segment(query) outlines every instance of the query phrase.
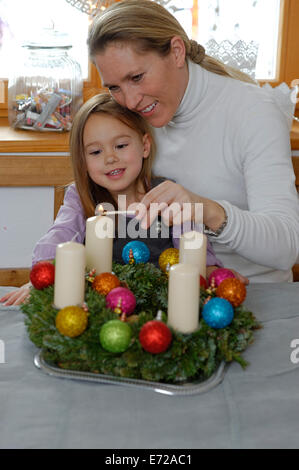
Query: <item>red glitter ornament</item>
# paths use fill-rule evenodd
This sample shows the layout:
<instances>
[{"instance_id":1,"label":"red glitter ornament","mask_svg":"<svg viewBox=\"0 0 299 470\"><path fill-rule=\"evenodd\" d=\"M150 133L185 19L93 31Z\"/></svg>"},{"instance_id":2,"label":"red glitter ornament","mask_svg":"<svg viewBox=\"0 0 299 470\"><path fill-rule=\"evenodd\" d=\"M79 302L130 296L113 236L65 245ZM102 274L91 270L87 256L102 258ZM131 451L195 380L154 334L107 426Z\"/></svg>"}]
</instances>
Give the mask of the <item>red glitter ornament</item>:
<instances>
[{"instance_id":1,"label":"red glitter ornament","mask_svg":"<svg viewBox=\"0 0 299 470\"><path fill-rule=\"evenodd\" d=\"M160 321L156 320L152 320L143 325L140 331L139 336L139 340L143 348L148 352L154 354L158 354L166 351L168 348L172 340L172 334L170 330L166 324Z\"/></svg>"},{"instance_id":2,"label":"red glitter ornament","mask_svg":"<svg viewBox=\"0 0 299 470\"><path fill-rule=\"evenodd\" d=\"M55 272L55 266L51 262L43 261L45 262L40 262L34 265L30 273L30 280L32 284L36 289L41 290L49 286L54 284Z\"/></svg>"},{"instance_id":3,"label":"red glitter ornament","mask_svg":"<svg viewBox=\"0 0 299 470\"><path fill-rule=\"evenodd\" d=\"M204 287L202 288L207 289L208 285L206 280L201 274L200 276L200 287Z\"/></svg>"}]
</instances>

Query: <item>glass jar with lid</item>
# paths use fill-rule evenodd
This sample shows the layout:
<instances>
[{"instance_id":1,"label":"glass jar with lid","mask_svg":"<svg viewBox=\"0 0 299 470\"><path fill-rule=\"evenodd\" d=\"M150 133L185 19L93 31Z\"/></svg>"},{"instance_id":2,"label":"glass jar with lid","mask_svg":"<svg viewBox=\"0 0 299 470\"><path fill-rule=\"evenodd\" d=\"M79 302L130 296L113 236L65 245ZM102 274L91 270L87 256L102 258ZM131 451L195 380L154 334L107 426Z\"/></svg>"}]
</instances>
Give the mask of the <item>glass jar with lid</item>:
<instances>
[{"instance_id":1,"label":"glass jar with lid","mask_svg":"<svg viewBox=\"0 0 299 470\"><path fill-rule=\"evenodd\" d=\"M82 103L82 76L80 66L69 53L71 46L66 35L53 30L45 30L38 42L32 41L24 43L20 49L20 56L15 59L8 85L8 113L10 125L15 128L27 129L38 131L66 131L70 130L74 115Z\"/></svg>"}]
</instances>

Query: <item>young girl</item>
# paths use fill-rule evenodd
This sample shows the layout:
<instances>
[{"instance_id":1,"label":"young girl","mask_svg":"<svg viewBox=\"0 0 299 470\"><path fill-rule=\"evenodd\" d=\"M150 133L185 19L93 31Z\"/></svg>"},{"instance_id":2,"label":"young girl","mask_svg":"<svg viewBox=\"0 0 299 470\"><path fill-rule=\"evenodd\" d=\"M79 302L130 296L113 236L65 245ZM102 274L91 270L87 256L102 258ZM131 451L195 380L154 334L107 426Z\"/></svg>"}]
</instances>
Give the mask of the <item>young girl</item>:
<instances>
[{"instance_id":1,"label":"young girl","mask_svg":"<svg viewBox=\"0 0 299 470\"><path fill-rule=\"evenodd\" d=\"M142 117L122 107L113 100L109 94L104 93L93 97L81 107L74 120L70 137L70 150L75 180L67 189L64 199L64 204L60 209L53 225L37 244L33 252L33 265L42 260L51 260L55 258L57 244L72 240L84 244L86 219L95 215L96 204L104 202L112 204L117 210L118 196L125 196L126 206L120 208L125 211L129 205L140 202L143 197L151 188L160 184L163 178L155 178L151 172L155 151L155 146L150 127ZM158 235L153 238L149 236L149 231L140 229L138 230L139 238L149 246L151 257L149 261L157 265L159 256L164 249L174 246L178 247L178 239L174 238L170 229L167 239ZM30 290L30 282L17 290L3 296L0 301L8 305L16 305L22 303L28 297ZM113 259L117 262L122 262L121 256L122 248L130 239L117 237L117 233L114 242ZM223 266L216 258L210 245L208 243L207 258L207 275L218 266ZM157 224L158 233L161 227Z\"/></svg>"}]
</instances>

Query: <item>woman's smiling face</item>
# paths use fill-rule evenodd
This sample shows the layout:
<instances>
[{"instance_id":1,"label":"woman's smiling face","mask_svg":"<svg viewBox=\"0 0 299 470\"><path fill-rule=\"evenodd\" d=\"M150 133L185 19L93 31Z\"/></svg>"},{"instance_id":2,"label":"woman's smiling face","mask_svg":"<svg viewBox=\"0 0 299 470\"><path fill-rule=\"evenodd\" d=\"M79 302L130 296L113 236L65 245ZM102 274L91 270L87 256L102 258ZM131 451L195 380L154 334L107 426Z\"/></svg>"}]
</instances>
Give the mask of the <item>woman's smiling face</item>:
<instances>
[{"instance_id":1,"label":"woman's smiling face","mask_svg":"<svg viewBox=\"0 0 299 470\"><path fill-rule=\"evenodd\" d=\"M114 42L108 45L104 51L95 55L95 62L101 77L104 86L108 88L114 99L121 105L141 115L154 127L161 127L167 124L173 117L181 101L188 83L188 71L185 59L185 51L179 38L173 38L170 53L163 57L152 51L142 53L138 51L129 43Z\"/></svg>"}]
</instances>

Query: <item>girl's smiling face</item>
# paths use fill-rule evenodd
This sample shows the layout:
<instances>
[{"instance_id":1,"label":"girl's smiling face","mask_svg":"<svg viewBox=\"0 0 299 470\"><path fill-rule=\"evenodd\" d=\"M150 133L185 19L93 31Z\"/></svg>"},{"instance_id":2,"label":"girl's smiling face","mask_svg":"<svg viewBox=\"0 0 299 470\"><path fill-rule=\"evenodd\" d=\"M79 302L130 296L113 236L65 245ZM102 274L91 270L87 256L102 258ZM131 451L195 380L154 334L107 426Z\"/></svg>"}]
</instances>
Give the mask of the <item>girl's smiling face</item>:
<instances>
[{"instance_id":1,"label":"girl's smiling face","mask_svg":"<svg viewBox=\"0 0 299 470\"><path fill-rule=\"evenodd\" d=\"M137 201L136 186L136 181L142 169L143 159L149 157L150 147L150 140L147 133L142 137L134 130L121 121L114 117L104 113L95 113L90 115L86 123L83 134L83 141L87 170L90 177L95 183L107 189L116 201L119 194L126 195L127 199L127 204Z\"/></svg>"}]
</instances>

